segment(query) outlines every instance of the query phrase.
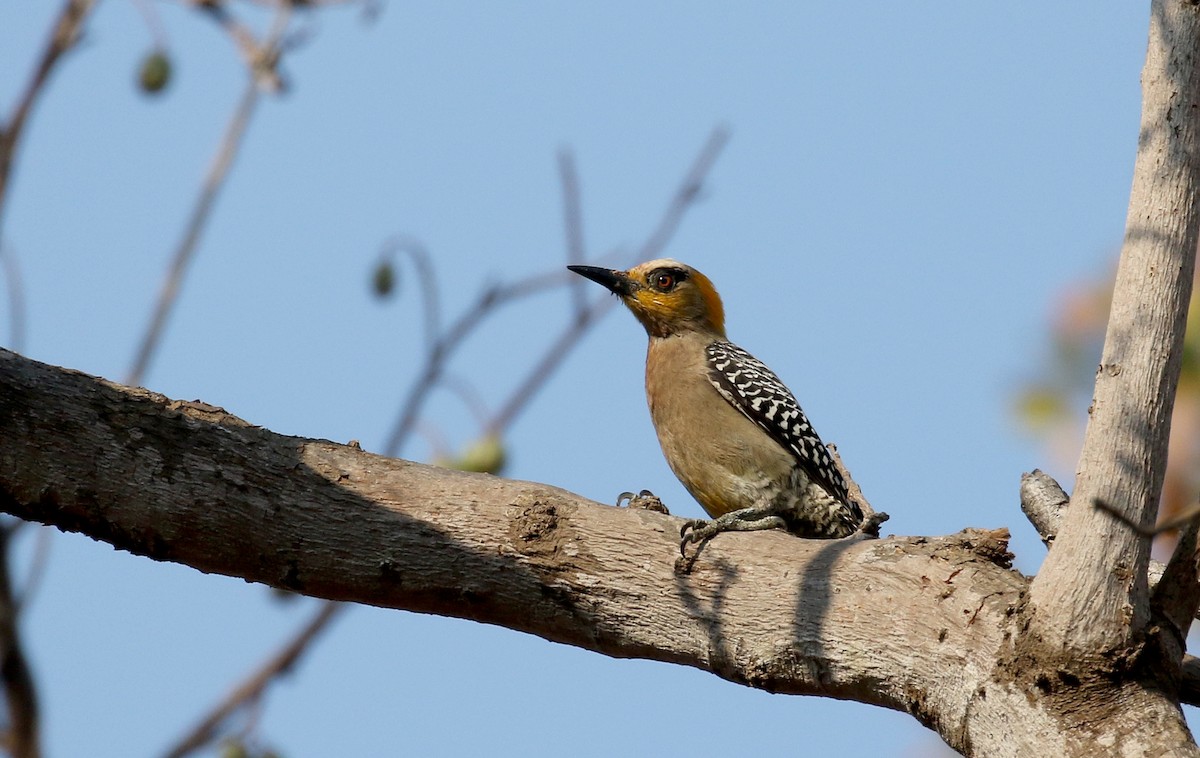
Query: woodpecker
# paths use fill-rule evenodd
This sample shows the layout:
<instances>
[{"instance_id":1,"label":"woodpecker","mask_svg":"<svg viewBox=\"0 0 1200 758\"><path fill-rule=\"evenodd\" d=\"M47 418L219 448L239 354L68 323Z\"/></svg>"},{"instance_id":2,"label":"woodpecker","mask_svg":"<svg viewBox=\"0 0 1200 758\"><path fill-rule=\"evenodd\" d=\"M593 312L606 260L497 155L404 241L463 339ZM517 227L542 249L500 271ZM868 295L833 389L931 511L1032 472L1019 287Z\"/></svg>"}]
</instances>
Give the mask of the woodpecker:
<instances>
[{"instance_id":1,"label":"woodpecker","mask_svg":"<svg viewBox=\"0 0 1200 758\"><path fill-rule=\"evenodd\" d=\"M649 334L645 379L648 407L664 455L672 471L713 520L690 519L681 530L681 551L691 542L701 543L722 532L781 528L801 537L827 539L846 537L861 529L864 518L860 506L849 496L845 481L792 393L768 367L726 338L723 302L709 279L693 268L668 258L643 263L626 271L574 264L568 269L602 285L619 297Z\"/></svg>"}]
</instances>

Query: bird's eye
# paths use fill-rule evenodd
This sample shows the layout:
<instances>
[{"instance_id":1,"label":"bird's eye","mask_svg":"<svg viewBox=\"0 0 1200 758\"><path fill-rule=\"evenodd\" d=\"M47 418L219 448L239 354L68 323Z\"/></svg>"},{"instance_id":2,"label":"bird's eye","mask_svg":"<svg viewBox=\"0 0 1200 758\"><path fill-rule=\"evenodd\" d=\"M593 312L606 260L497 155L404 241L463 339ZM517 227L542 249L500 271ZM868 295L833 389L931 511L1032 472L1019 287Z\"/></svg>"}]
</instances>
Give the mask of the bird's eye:
<instances>
[{"instance_id":1,"label":"bird's eye","mask_svg":"<svg viewBox=\"0 0 1200 758\"><path fill-rule=\"evenodd\" d=\"M672 274L667 272L659 272L654 278L654 286L661 291L665 292L670 290L676 285L676 279Z\"/></svg>"}]
</instances>

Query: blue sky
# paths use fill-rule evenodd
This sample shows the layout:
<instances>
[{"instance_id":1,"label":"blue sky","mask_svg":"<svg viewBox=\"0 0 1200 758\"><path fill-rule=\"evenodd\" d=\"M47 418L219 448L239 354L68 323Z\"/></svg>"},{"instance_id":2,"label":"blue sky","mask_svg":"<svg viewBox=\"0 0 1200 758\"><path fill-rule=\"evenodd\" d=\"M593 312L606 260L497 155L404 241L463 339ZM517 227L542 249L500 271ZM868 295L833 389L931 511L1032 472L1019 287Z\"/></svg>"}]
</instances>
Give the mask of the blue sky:
<instances>
[{"instance_id":1,"label":"blue sky","mask_svg":"<svg viewBox=\"0 0 1200 758\"><path fill-rule=\"evenodd\" d=\"M1011 399L1047 354L1047 319L1066 284L1107 271L1121 238L1136 138L1148 8L1122 0L1103 0L1083 10L1050 4L638 3L388 3L372 25L354 8L325 10L300 23L312 37L285 60L291 92L262 104L198 254L146 386L175 398L202 399L278 432L382 446L421 356L420 308L410 271L402 272L398 298L381 305L365 286L382 241L397 233L419 238L434 258L447 315L469 304L484 284L553 269L566 263L555 152L569 146L578 158L588 254L629 256L653 227L693 156L717 124L733 135L667 253L707 272L724 294L730 335L787 380L825 440L835 442L893 534L944 534L967 526L1012 528L1020 569L1035 572L1043 550L1018 510L1019 473L1053 461L1015 425ZM481 624L354 607L269 698L257 734L289 756L422 754L577 755L930 755L940 741L908 716L854 703L765 695L680 666L610 659ZM177 74L164 97L148 101L132 83L152 39L132 2L106 2L94 16L84 44L61 66L30 124L5 217L3 245L20 260L28 306L27 355L117 380L126 375L183 222L245 79L232 45L210 22L173 4L159 4ZM280 605L262 587L128 556L78 536L53 535L47 577L25 621L44 706L49 755L137 756L159 752L299 622L311 600ZM622 490L652 488L681 516L701 513L662 462L641 393L644 334L628 314L613 312L586 338L506 438L511 477L552 483L608 503ZM454 368L495 408L571 315L564 290L510 307L471 340ZM6 113L23 85L58 4L0 4L0 106ZM422 427L458 448L479 434L476 419L451 392L436 394ZM405 446L405 457L431 457L427 434Z\"/></svg>"}]
</instances>

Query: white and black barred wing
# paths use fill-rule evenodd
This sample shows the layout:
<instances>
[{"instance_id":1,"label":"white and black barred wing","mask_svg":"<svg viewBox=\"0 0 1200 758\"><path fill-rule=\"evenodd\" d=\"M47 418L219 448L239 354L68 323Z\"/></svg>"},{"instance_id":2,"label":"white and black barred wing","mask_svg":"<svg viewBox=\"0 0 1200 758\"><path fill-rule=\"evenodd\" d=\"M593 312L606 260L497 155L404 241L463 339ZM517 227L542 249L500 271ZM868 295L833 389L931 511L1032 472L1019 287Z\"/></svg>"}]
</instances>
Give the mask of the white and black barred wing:
<instances>
[{"instance_id":1,"label":"white and black barred wing","mask_svg":"<svg viewBox=\"0 0 1200 758\"><path fill-rule=\"evenodd\" d=\"M845 482L836 468L826 447L809 422L793 394L767 366L741 348L729 342L718 341L706 346L710 382L727 401L784 447L792 452L803 469L833 497L843 503L850 503Z\"/></svg>"}]
</instances>

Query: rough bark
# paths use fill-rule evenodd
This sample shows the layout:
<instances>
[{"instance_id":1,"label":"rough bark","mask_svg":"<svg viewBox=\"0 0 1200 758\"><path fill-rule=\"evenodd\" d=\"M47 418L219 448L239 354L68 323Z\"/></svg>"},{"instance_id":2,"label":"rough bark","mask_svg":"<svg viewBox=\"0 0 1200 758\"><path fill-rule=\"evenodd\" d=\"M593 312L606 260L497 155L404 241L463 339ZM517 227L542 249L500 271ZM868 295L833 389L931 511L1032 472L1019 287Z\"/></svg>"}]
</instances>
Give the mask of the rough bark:
<instances>
[{"instance_id":1,"label":"rough bark","mask_svg":"<svg viewBox=\"0 0 1200 758\"><path fill-rule=\"evenodd\" d=\"M1072 499L1056 539L1030 592L1035 613L1031 629L1048 649L1086 669L1096 659L1118 657L1138 646L1151 621L1147 573L1151 541L1094 508L1096 500L1105 501L1134 523L1153 524L1161 492L1175 391L1181 366L1183 337L1192 284L1200 209L1196 202L1200 169L1200 69L1196 55L1200 29L1197 4L1175 0L1156 0L1152 5L1148 53L1142 75L1143 113L1126 229L1106 337Z\"/></svg>"},{"instance_id":2,"label":"rough bark","mask_svg":"<svg viewBox=\"0 0 1200 758\"><path fill-rule=\"evenodd\" d=\"M1071 501L1059 483L1039 469L1022 474L1020 488L1021 508L1047 547L1051 546L1061 526L1063 515ZM1167 566L1156 559L1150 559L1147 573L1148 586L1152 592L1156 588ZM1198 704L1194 700L1187 700L1188 704Z\"/></svg>"},{"instance_id":3,"label":"rough bark","mask_svg":"<svg viewBox=\"0 0 1200 758\"><path fill-rule=\"evenodd\" d=\"M0 510L91 536L132 552L322 597L453 616L505 626L613 656L640 657L693 666L735 682L776 692L851 699L909 712L968 756L1200 755L1178 708L1179 693L1196 698L1200 666L1183 652L1183 633L1199 602L1196 530L1191 528L1151 596L1147 576L1150 539L1093 507L1101 499L1134 523L1151 524L1161 487L1197 240L1200 148L1200 24L1196 2L1154 0L1144 84L1143 120L1127 228L1106 342L1075 488L1059 524L1052 523L1064 500L1050 491L1042 534L1056 533L1042 572L1030 582L1009 568L1004 531L968 530L953 536L807 542L779 533L726 534L706 546L688 573L675 567L679 520L660 514L601 506L554 487L435 469L328 442L276 435L201 403L184 403L0 352Z\"/></svg>"},{"instance_id":4,"label":"rough bark","mask_svg":"<svg viewBox=\"0 0 1200 758\"><path fill-rule=\"evenodd\" d=\"M675 568L679 520L665 515L599 505L552 486L449 471L366 453L351 446L274 434L201 403L184 403L0 352L0 509L87 535L135 553L321 597L453 616L501 625L617 657L638 657L695 666L735 682L780 693L817 694L881 705L910 713L967 755L1094 755L1095 745L1167 749L1184 753L1192 743L1176 706L1152 677L1063 683L1020 649L1027 580L1009 567L1005 531L970 530L943 538L895 537L881 540L805 541L781 533L727 534L707 545L688 574ZM1064 709L1055 693L1071 688L1075 701L1103 711Z\"/></svg>"}]
</instances>

